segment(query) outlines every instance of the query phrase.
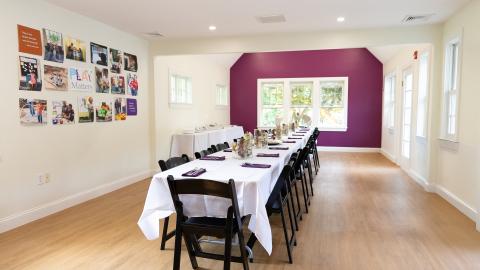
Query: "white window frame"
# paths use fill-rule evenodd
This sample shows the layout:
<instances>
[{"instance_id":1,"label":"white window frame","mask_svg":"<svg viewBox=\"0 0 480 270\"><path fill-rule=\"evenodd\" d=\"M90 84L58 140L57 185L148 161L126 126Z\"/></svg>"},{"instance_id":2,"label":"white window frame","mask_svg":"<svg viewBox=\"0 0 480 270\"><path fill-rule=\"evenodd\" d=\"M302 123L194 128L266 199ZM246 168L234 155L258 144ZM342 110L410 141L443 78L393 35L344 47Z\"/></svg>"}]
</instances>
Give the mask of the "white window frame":
<instances>
[{"instance_id":1,"label":"white window frame","mask_svg":"<svg viewBox=\"0 0 480 270\"><path fill-rule=\"evenodd\" d=\"M442 103L442 122L441 139L444 140L454 142L458 142L459 118L460 93L461 87L461 75L462 53L462 35L460 34L446 42L445 47L444 74L443 79L444 81ZM453 112L450 110L453 96L455 99L454 103L455 109ZM450 120L452 117L454 121L454 127L450 126ZM456 46L457 50L455 56L452 50ZM453 66L452 60L456 64ZM453 132L449 132L452 130L453 128Z\"/></svg>"},{"instance_id":2,"label":"white window frame","mask_svg":"<svg viewBox=\"0 0 480 270\"><path fill-rule=\"evenodd\" d=\"M193 103L193 92L192 77L186 75L182 75L178 73L172 73L169 73L168 82L169 87L168 91L169 95L169 104L172 106L191 106ZM172 77L176 78L174 79L180 78L185 79L187 83L186 85L186 89L173 89L172 81ZM176 91L177 95L186 95L186 100L182 101L177 100L179 99L173 100L174 98L173 91ZM184 93L180 92L184 91Z\"/></svg>"},{"instance_id":3,"label":"white window frame","mask_svg":"<svg viewBox=\"0 0 480 270\"><path fill-rule=\"evenodd\" d=\"M427 139L428 127L428 118L429 106L428 102L429 98L430 80L431 76L430 75L431 62L430 51L425 51L420 54L419 60L418 71L418 85L417 106L416 137ZM425 75L425 85L422 85L422 79ZM423 115L420 115L420 108L423 107ZM422 70L422 64L425 64L425 70ZM423 126L421 125L423 120ZM425 72L425 74L422 73Z\"/></svg>"},{"instance_id":4,"label":"white window frame","mask_svg":"<svg viewBox=\"0 0 480 270\"><path fill-rule=\"evenodd\" d=\"M227 86L224 84L216 84L215 89L215 101L216 106L221 107L228 107L229 105L229 92Z\"/></svg>"},{"instance_id":5,"label":"white window frame","mask_svg":"<svg viewBox=\"0 0 480 270\"><path fill-rule=\"evenodd\" d=\"M387 74L384 78L384 89L383 112L383 124L386 129L388 129L392 134L395 129L396 105L396 76L395 72ZM387 82L390 82L390 89L387 89ZM390 90L390 93L387 93L387 90ZM393 114L393 117L392 117L388 114Z\"/></svg>"},{"instance_id":6,"label":"white window frame","mask_svg":"<svg viewBox=\"0 0 480 270\"><path fill-rule=\"evenodd\" d=\"M311 104L312 112L312 123L317 125L320 131L336 131L345 132L348 128L348 77L306 77L300 78L279 78L257 79L257 126L260 128L272 128L272 126L262 126L261 123L262 112L261 91L263 83L283 83L284 87L283 100L282 109L283 107L283 119L291 120L290 109L292 108L291 101L291 83L306 83L313 82L312 105ZM339 128L334 128L322 127L319 125L320 103L320 82L325 81L337 81L341 79L344 83L343 99L344 103L344 126Z\"/></svg>"}]
</instances>

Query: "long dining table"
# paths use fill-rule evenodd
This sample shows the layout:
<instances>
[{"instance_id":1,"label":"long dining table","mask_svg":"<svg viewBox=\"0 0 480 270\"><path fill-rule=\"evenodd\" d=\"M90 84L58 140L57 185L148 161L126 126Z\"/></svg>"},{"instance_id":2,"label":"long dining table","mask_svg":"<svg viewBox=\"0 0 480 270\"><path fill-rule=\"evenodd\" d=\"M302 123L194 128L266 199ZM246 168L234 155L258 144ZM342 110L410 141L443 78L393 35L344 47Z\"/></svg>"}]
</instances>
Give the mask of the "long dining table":
<instances>
[{"instance_id":1,"label":"long dining table","mask_svg":"<svg viewBox=\"0 0 480 270\"><path fill-rule=\"evenodd\" d=\"M234 153L221 151L210 155L215 156L225 156L225 160L205 160L197 159L182 165L154 175L150 184L143 211L138 221L138 225L147 239L152 240L157 239L160 235L159 221L171 215L176 212L175 211L167 180L167 176L171 175L176 179L186 179L181 175L195 168L203 168L207 171L196 178L226 182L230 179L234 179L236 188L240 214L243 216L252 215L247 228L255 234L259 242L270 255L272 251L272 233L265 205L274 186L284 166L289 161L291 154L305 146L314 129L310 128L295 132L282 137L283 142L275 147L289 148L284 150L265 148L253 148L253 157L246 159L239 159ZM184 204L184 211L186 216L197 216L224 217L230 204L228 200L216 197L199 195L182 195L181 199ZM251 163L270 164L270 168L252 168L240 166L246 162ZM278 153L280 157L256 157L260 153L272 154Z\"/></svg>"}]
</instances>

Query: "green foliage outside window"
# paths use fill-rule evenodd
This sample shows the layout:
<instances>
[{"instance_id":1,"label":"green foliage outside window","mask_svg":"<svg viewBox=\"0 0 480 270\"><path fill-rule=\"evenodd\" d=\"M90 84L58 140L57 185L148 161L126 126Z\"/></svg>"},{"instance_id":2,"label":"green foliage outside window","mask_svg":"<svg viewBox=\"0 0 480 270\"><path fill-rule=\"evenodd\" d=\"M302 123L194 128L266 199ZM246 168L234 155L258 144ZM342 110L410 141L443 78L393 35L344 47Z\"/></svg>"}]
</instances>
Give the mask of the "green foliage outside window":
<instances>
[{"instance_id":1,"label":"green foliage outside window","mask_svg":"<svg viewBox=\"0 0 480 270\"><path fill-rule=\"evenodd\" d=\"M343 107L343 93L344 83L342 82L326 82L321 84L321 107Z\"/></svg>"}]
</instances>

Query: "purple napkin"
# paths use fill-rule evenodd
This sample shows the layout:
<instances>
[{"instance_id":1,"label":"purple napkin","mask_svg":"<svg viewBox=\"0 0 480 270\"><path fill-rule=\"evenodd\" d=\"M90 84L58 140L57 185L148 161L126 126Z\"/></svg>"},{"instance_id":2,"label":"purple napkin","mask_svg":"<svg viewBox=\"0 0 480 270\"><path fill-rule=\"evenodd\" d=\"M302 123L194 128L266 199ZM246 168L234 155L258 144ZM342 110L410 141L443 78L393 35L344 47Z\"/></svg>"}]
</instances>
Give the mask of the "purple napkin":
<instances>
[{"instance_id":1,"label":"purple napkin","mask_svg":"<svg viewBox=\"0 0 480 270\"><path fill-rule=\"evenodd\" d=\"M279 153L259 153L258 152L257 157L278 157L280 156Z\"/></svg>"},{"instance_id":2,"label":"purple napkin","mask_svg":"<svg viewBox=\"0 0 480 270\"><path fill-rule=\"evenodd\" d=\"M298 137L288 137L288 139L291 139L298 140L302 138Z\"/></svg>"},{"instance_id":3,"label":"purple napkin","mask_svg":"<svg viewBox=\"0 0 480 270\"><path fill-rule=\"evenodd\" d=\"M293 134L292 136L302 137L306 135L304 134Z\"/></svg>"},{"instance_id":4,"label":"purple napkin","mask_svg":"<svg viewBox=\"0 0 480 270\"><path fill-rule=\"evenodd\" d=\"M249 163L244 163L240 166L248 168L269 168L272 166L268 164Z\"/></svg>"},{"instance_id":5,"label":"purple napkin","mask_svg":"<svg viewBox=\"0 0 480 270\"><path fill-rule=\"evenodd\" d=\"M200 160L208 160L217 161L221 161L225 160L225 156L203 156L205 157L201 157Z\"/></svg>"},{"instance_id":6,"label":"purple napkin","mask_svg":"<svg viewBox=\"0 0 480 270\"><path fill-rule=\"evenodd\" d=\"M307 133L307 131L297 131L297 133Z\"/></svg>"},{"instance_id":7,"label":"purple napkin","mask_svg":"<svg viewBox=\"0 0 480 270\"><path fill-rule=\"evenodd\" d=\"M287 150L290 148L288 147L269 147L270 150Z\"/></svg>"},{"instance_id":8,"label":"purple napkin","mask_svg":"<svg viewBox=\"0 0 480 270\"><path fill-rule=\"evenodd\" d=\"M294 141L288 140L290 141L285 140L281 142L286 143L297 143Z\"/></svg>"},{"instance_id":9,"label":"purple napkin","mask_svg":"<svg viewBox=\"0 0 480 270\"><path fill-rule=\"evenodd\" d=\"M223 152L232 152L232 149L224 149Z\"/></svg>"},{"instance_id":10,"label":"purple napkin","mask_svg":"<svg viewBox=\"0 0 480 270\"><path fill-rule=\"evenodd\" d=\"M304 128L300 129L300 131L309 131L311 130L307 128Z\"/></svg>"},{"instance_id":11,"label":"purple napkin","mask_svg":"<svg viewBox=\"0 0 480 270\"><path fill-rule=\"evenodd\" d=\"M206 172L206 169L202 168L198 169L194 169L182 174L182 176L189 177L196 177Z\"/></svg>"}]
</instances>

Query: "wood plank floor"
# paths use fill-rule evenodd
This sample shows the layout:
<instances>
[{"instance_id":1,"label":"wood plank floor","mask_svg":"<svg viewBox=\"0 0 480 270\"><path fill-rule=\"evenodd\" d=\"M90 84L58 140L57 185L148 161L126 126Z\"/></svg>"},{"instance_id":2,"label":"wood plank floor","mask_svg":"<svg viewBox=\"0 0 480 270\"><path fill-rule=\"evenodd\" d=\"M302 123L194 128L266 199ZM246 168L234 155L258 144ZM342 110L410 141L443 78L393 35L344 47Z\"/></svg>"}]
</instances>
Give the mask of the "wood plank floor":
<instances>
[{"instance_id":1,"label":"wood plank floor","mask_svg":"<svg viewBox=\"0 0 480 270\"><path fill-rule=\"evenodd\" d=\"M426 193L404 173L380 154L372 153L321 153L322 167L314 185L315 192L309 214L304 216L298 236L298 245L294 250L294 264L288 264L279 220L276 216L272 221L274 238L273 253L270 257L257 245L254 250L257 261L251 265L251 269L369 269L433 269L480 269L480 233L476 232L474 223L437 195ZM171 269L173 254L173 241L168 242L166 251L159 251L159 241L147 241L135 224L141 212L149 183L148 179L0 235L0 269ZM201 269L221 269L222 262L199 259ZM191 269L187 253L182 253L182 269ZM233 263L233 269L240 269L239 265Z\"/></svg>"}]
</instances>

